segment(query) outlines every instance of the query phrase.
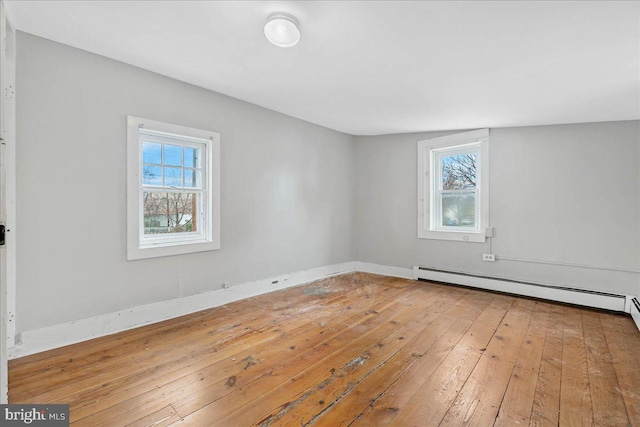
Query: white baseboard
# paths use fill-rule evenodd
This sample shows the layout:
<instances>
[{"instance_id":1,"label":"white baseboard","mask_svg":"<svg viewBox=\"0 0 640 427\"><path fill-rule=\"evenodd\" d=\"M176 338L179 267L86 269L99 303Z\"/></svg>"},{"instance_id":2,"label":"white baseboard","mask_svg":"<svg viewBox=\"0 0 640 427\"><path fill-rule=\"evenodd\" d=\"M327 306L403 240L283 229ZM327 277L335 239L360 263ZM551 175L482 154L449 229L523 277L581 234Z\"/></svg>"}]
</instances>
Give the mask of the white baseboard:
<instances>
[{"instance_id":1,"label":"white baseboard","mask_svg":"<svg viewBox=\"0 0 640 427\"><path fill-rule=\"evenodd\" d=\"M311 282L336 275L357 271L415 280L419 278L558 301L619 311L630 311L640 330L640 309L632 302L625 307L625 296L600 293L587 293L555 287L539 286L504 280L419 269L417 266L412 269L355 261L306 270L266 279L241 284L200 294L139 306L116 312L21 333L21 342L8 350L9 360L128 330L226 304L243 299Z\"/></svg>"},{"instance_id":2,"label":"white baseboard","mask_svg":"<svg viewBox=\"0 0 640 427\"><path fill-rule=\"evenodd\" d=\"M414 274L412 269L406 268L396 267L371 263L357 261L354 262L356 271L382 275L402 278L407 279L411 279L415 280Z\"/></svg>"},{"instance_id":3,"label":"white baseboard","mask_svg":"<svg viewBox=\"0 0 640 427\"><path fill-rule=\"evenodd\" d=\"M630 313L638 329L640 330L640 300L637 298L633 298L631 304Z\"/></svg>"},{"instance_id":4,"label":"white baseboard","mask_svg":"<svg viewBox=\"0 0 640 427\"><path fill-rule=\"evenodd\" d=\"M355 271L355 263L349 262L301 271L267 279L244 283L227 288L175 299L139 306L116 312L24 332L21 335L21 342L8 350L9 360L116 333L226 304L243 299L307 283L336 275Z\"/></svg>"},{"instance_id":5,"label":"white baseboard","mask_svg":"<svg viewBox=\"0 0 640 427\"><path fill-rule=\"evenodd\" d=\"M561 302L585 306L623 312L625 311L626 296L592 291L564 288L558 286L520 282L503 279L482 277L472 275L426 269L415 268L418 278L484 289L544 299Z\"/></svg>"}]
</instances>

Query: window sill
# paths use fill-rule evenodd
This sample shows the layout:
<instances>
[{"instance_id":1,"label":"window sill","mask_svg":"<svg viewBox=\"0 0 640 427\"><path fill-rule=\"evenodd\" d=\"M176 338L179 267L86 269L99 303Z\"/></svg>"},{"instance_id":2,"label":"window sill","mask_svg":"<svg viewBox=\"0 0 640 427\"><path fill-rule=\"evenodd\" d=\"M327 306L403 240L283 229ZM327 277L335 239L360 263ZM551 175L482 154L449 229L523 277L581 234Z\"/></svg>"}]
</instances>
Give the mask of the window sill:
<instances>
[{"instance_id":1,"label":"window sill","mask_svg":"<svg viewBox=\"0 0 640 427\"><path fill-rule=\"evenodd\" d=\"M168 256L193 253L216 250L220 249L220 241L200 241L185 243L174 243L158 244L151 246L135 247L129 247L127 253L127 259L131 261L132 260L144 259Z\"/></svg>"},{"instance_id":2,"label":"window sill","mask_svg":"<svg viewBox=\"0 0 640 427\"><path fill-rule=\"evenodd\" d=\"M163 238L150 238L146 239L141 243L140 248L143 249L148 249L160 247L176 246L205 243L209 243L212 241L207 239L201 235L194 235L186 236L174 236Z\"/></svg>"},{"instance_id":3,"label":"window sill","mask_svg":"<svg viewBox=\"0 0 640 427\"><path fill-rule=\"evenodd\" d=\"M420 229L418 233L418 237L423 239L444 240L478 243L483 243L487 240L484 232L455 231L450 231L430 230Z\"/></svg>"}]
</instances>

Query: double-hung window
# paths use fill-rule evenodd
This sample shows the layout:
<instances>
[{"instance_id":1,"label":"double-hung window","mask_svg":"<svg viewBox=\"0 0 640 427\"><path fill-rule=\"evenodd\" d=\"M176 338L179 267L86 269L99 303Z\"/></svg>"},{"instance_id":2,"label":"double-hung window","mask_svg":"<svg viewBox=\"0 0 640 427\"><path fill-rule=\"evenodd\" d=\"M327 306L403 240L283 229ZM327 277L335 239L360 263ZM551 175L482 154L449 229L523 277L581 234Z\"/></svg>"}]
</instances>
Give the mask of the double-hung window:
<instances>
[{"instance_id":1,"label":"double-hung window","mask_svg":"<svg viewBox=\"0 0 640 427\"><path fill-rule=\"evenodd\" d=\"M220 198L219 194L220 148L219 134L212 132L132 117L128 117L128 260L220 249Z\"/></svg>"},{"instance_id":2,"label":"double-hung window","mask_svg":"<svg viewBox=\"0 0 640 427\"><path fill-rule=\"evenodd\" d=\"M462 133L418 142L418 237L423 238L481 242L485 242L485 230L488 226L488 152L489 134L488 129Z\"/></svg>"}]
</instances>

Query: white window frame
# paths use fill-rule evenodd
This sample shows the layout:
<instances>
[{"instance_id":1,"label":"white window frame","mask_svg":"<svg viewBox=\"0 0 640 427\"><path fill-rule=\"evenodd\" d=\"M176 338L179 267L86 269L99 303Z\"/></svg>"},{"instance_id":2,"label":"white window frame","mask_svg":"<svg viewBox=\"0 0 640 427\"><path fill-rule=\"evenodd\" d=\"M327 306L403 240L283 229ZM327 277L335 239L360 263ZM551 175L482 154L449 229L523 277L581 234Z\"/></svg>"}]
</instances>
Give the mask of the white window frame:
<instances>
[{"instance_id":1,"label":"white window frame","mask_svg":"<svg viewBox=\"0 0 640 427\"><path fill-rule=\"evenodd\" d=\"M133 260L200 252L220 249L220 135L214 132L186 127L127 115L127 260ZM142 180L142 144L143 134L145 139L194 147L202 149L201 189L194 190L187 188L173 190L162 187L144 186ZM148 236L144 235L144 220L143 193L150 190L161 191L200 192L202 196L198 232Z\"/></svg>"},{"instance_id":2,"label":"white window frame","mask_svg":"<svg viewBox=\"0 0 640 427\"><path fill-rule=\"evenodd\" d=\"M418 237L428 239L450 240L468 242L485 242L485 236L486 230L489 226L489 129L478 130L450 135L417 142L418 160ZM477 155L476 200L476 227L449 227L441 225L441 192L439 186L441 175L439 159L445 155L454 155L458 153L468 152L474 149Z\"/></svg>"}]
</instances>

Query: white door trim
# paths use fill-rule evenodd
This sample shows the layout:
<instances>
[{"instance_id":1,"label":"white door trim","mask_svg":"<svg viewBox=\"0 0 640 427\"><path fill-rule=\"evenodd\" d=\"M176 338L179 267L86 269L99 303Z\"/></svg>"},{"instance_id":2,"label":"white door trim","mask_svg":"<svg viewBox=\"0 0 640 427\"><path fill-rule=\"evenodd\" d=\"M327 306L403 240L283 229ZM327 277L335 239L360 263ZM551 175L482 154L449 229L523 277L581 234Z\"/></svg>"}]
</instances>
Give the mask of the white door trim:
<instances>
[{"instance_id":1,"label":"white door trim","mask_svg":"<svg viewBox=\"0 0 640 427\"><path fill-rule=\"evenodd\" d=\"M8 348L14 347L16 342L15 312L16 302L16 246L15 242L16 214L16 89L16 34L9 17L5 10L5 54L3 63L5 64L5 88L4 92L5 102L5 134L2 146L3 151L2 155L3 179L4 201L5 205L4 220L7 232L5 240L6 262L7 308L7 340Z\"/></svg>"},{"instance_id":2,"label":"white door trim","mask_svg":"<svg viewBox=\"0 0 640 427\"><path fill-rule=\"evenodd\" d=\"M15 222L15 136L16 131L15 118L15 32L7 16L6 5L4 1L0 0L0 136L2 140L0 147L0 222L5 225L7 231L4 246L0 247L0 310L1 315L0 340L0 403L7 403L8 393L7 349L15 346L15 307L16 285Z\"/></svg>"}]
</instances>

